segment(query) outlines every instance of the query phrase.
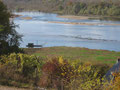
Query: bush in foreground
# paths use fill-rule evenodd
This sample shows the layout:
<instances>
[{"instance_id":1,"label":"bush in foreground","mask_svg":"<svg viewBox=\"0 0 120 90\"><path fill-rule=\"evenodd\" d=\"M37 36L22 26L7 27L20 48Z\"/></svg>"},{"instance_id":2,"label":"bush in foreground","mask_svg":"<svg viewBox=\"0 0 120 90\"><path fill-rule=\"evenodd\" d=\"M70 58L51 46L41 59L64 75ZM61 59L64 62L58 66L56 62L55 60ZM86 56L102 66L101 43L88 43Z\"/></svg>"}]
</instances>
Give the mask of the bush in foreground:
<instances>
[{"instance_id":1,"label":"bush in foreground","mask_svg":"<svg viewBox=\"0 0 120 90\"><path fill-rule=\"evenodd\" d=\"M0 83L6 85L22 86L22 82L24 85L28 84L32 84L32 85L36 83L36 77L38 80L41 73L41 67L43 63L43 62L39 60L40 59L35 56L23 54L18 54L12 53L14 54L10 54L9 56L1 56L0 63L0 78L1 76Z\"/></svg>"},{"instance_id":2,"label":"bush in foreground","mask_svg":"<svg viewBox=\"0 0 120 90\"><path fill-rule=\"evenodd\" d=\"M42 70L43 75L42 75L40 83L40 86L51 88L61 89L65 87L64 86L68 85L71 81L72 77L73 79L74 73L74 67L70 65L67 61L62 59L62 57L58 58L55 58L51 60L49 60L43 65Z\"/></svg>"},{"instance_id":3,"label":"bush in foreground","mask_svg":"<svg viewBox=\"0 0 120 90\"><path fill-rule=\"evenodd\" d=\"M65 60L61 57L56 58L47 60L43 62L40 58L37 57L32 55L21 54L17 54L13 53L8 56L1 56L0 63L0 84L5 85L10 85L18 87L35 87L37 86L50 89L67 90L104 90L117 89L120 87L120 83L119 77L120 79L120 74L118 73L113 73L113 76L116 78L110 82L105 82L104 76L107 71L109 68L109 66L103 65L93 65L90 63L89 62L83 63L77 60Z\"/></svg>"},{"instance_id":4,"label":"bush in foreground","mask_svg":"<svg viewBox=\"0 0 120 90\"><path fill-rule=\"evenodd\" d=\"M101 90L103 89L103 85L104 83L102 82L104 75L106 72L108 68L108 66L103 65L101 66L97 65L93 65L89 63L80 63L79 61L75 62L77 61L69 61L65 60L61 57L57 58L54 59L50 60L49 60L43 65L42 69L42 73L43 73L41 78L40 85L40 86L50 88L55 88L59 90L64 90L62 89L67 90L67 89L70 90L94 90L98 89L96 90Z\"/></svg>"}]
</instances>

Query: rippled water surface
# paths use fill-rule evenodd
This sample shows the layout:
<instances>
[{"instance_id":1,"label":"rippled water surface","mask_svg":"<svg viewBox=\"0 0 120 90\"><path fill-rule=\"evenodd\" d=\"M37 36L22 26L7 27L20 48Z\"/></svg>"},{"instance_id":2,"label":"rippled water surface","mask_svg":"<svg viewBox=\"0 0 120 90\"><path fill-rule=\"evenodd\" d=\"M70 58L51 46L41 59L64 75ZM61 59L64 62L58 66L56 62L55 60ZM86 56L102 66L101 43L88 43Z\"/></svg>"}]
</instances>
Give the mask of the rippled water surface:
<instances>
[{"instance_id":1,"label":"rippled water surface","mask_svg":"<svg viewBox=\"0 0 120 90\"><path fill-rule=\"evenodd\" d=\"M76 20L60 18L55 14L44 13L34 12L22 12L20 13L15 13L23 16L19 17L18 17L14 19L14 21L18 26L19 24L19 28L16 28L16 29L19 33L24 35L23 40L23 42L21 42L21 46L19 47L26 47L26 46L28 43L41 44L45 47L60 46L65 46L80 47L84 47L92 49L103 49L107 50L120 51L120 25L104 25L104 23L116 24L120 24L120 21L112 21L88 20ZM64 22L71 22L90 23L98 23L98 25L75 25L55 23L50 23L51 21ZM20 18L22 17L32 17L32 19L28 20L24 20Z\"/></svg>"}]
</instances>

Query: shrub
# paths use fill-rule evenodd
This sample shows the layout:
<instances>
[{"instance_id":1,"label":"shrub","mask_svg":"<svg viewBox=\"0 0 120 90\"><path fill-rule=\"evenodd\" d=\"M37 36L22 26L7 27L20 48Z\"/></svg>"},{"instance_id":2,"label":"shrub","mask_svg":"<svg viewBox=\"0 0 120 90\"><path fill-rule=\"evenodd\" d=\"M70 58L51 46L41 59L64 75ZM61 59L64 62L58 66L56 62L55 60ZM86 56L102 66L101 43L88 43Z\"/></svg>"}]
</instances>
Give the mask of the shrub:
<instances>
[{"instance_id":1,"label":"shrub","mask_svg":"<svg viewBox=\"0 0 120 90\"><path fill-rule=\"evenodd\" d=\"M33 83L33 84L37 82L35 81L37 77L39 79L38 75L39 77L41 74L41 65L42 67L43 62L38 59L40 58L35 57L37 56L22 54L18 54L12 53L14 54L10 54L9 56L4 55L6 56L1 56L0 63L0 77L4 80L0 80L1 83L4 84L5 84L6 81L9 84L7 85L12 85L11 81L12 82L15 81L15 82L22 83Z\"/></svg>"},{"instance_id":2,"label":"shrub","mask_svg":"<svg viewBox=\"0 0 120 90\"><path fill-rule=\"evenodd\" d=\"M55 58L51 60L49 60L43 65L42 70L43 76L42 74L40 85L44 87L53 87L58 89L65 88L63 87L69 83L71 79L74 74L74 69L65 59L64 61L62 57L59 58Z\"/></svg>"},{"instance_id":3,"label":"shrub","mask_svg":"<svg viewBox=\"0 0 120 90\"><path fill-rule=\"evenodd\" d=\"M81 62L76 60L72 61L68 60L67 61L65 60L61 57L57 58L55 58L51 60L49 60L43 65L42 70L42 75L39 85L43 87L52 88L73 90L100 90L104 89L102 87L104 83L105 82L102 82L104 76L109 67L105 65L92 65L92 64L88 62L89 63L81 63Z\"/></svg>"}]
</instances>

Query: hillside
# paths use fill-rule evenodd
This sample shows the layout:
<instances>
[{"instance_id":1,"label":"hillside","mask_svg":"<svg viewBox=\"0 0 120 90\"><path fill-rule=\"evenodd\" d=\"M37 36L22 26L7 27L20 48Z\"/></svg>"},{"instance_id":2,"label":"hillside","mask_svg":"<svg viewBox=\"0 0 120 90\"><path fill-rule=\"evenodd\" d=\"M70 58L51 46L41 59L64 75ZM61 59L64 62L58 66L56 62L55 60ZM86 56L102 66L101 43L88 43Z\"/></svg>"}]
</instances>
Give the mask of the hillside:
<instances>
[{"instance_id":1,"label":"hillside","mask_svg":"<svg viewBox=\"0 0 120 90\"><path fill-rule=\"evenodd\" d=\"M113 16L119 16L120 14L120 0L88 0L90 1L86 0L3 0L6 5L7 5L10 10L23 11L27 11L25 10L29 11L33 10L38 11L48 12L64 14L81 15L96 15Z\"/></svg>"}]
</instances>

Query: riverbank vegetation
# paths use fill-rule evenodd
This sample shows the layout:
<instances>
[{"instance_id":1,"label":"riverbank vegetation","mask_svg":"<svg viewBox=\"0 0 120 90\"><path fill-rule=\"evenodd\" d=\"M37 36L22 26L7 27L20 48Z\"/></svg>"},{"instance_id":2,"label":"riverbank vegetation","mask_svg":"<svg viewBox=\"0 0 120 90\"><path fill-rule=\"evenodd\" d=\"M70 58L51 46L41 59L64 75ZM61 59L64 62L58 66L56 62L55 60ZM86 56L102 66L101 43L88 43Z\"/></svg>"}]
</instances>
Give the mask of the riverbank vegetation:
<instances>
[{"instance_id":1,"label":"riverbank vegetation","mask_svg":"<svg viewBox=\"0 0 120 90\"><path fill-rule=\"evenodd\" d=\"M111 16L120 16L120 1L118 0L90 0L91 1L85 0L3 0L5 4L9 7L10 10L21 11L30 11L32 10L44 12L49 12L63 14L80 15L94 15Z\"/></svg>"}]
</instances>

